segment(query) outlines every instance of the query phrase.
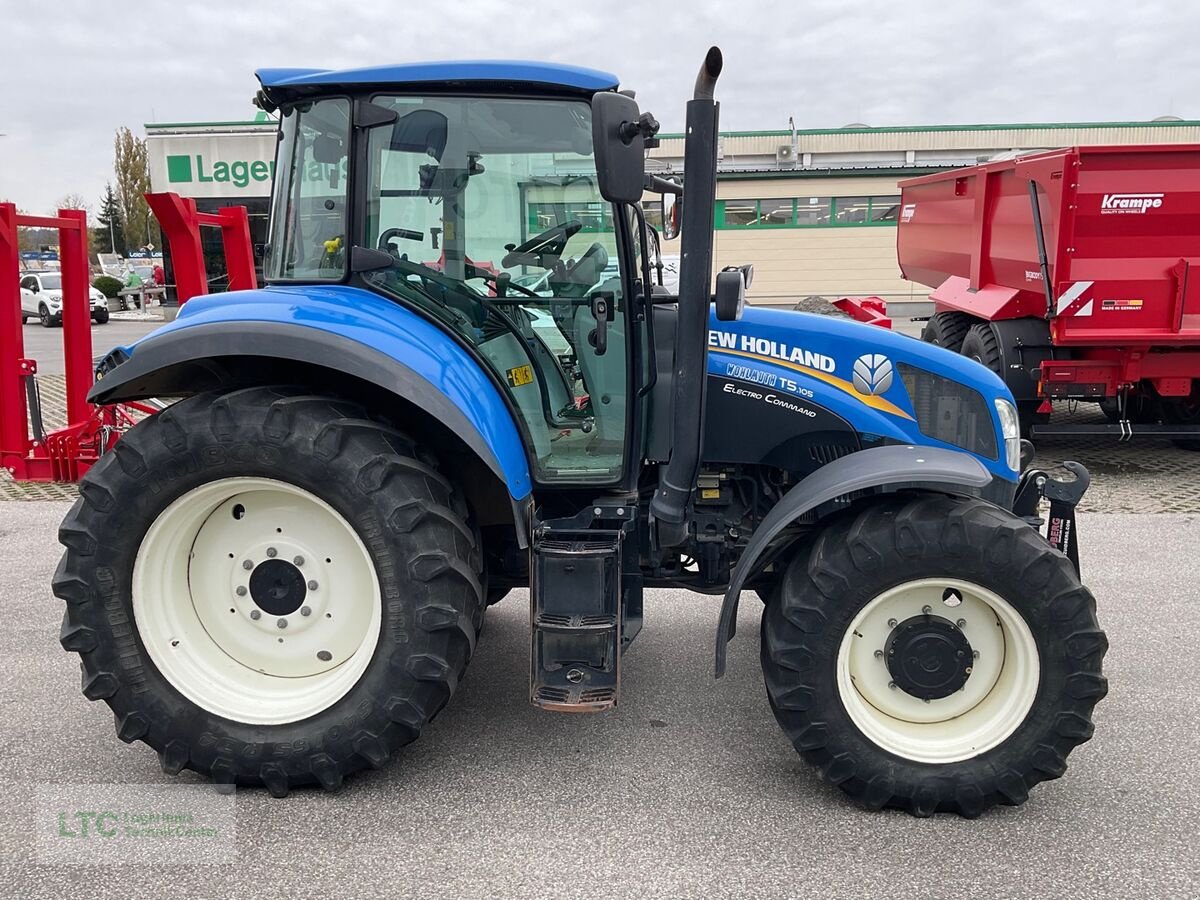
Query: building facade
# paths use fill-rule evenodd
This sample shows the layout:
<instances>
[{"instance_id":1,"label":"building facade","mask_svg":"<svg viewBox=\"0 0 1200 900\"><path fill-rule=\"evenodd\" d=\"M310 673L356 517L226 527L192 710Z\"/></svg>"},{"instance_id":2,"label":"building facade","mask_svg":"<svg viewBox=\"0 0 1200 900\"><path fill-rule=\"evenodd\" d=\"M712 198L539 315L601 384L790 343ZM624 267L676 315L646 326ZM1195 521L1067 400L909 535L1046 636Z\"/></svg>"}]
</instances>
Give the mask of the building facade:
<instances>
[{"instance_id":1,"label":"building facade","mask_svg":"<svg viewBox=\"0 0 1200 900\"><path fill-rule=\"evenodd\" d=\"M1166 119L1146 122L950 126L869 127L859 124L836 129L729 132L719 138L718 188L714 224L717 267L753 262L756 274L748 299L757 304L788 306L810 297L877 295L892 301L923 298L928 289L901 279L894 250L902 179L975 164L1002 154L1077 145L1200 143L1200 121ZM274 121L261 114L255 121L146 125L152 188L194 197L202 212L237 203L247 207L254 242L265 243L276 139ZM649 152L648 169L656 174L683 176L683 135L663 135L659 147ZM213 287L219 287L222 272L219 236L205 235ZM677 241L664 244L664 255L677 255Z\"/></svg>"}]
</instances>

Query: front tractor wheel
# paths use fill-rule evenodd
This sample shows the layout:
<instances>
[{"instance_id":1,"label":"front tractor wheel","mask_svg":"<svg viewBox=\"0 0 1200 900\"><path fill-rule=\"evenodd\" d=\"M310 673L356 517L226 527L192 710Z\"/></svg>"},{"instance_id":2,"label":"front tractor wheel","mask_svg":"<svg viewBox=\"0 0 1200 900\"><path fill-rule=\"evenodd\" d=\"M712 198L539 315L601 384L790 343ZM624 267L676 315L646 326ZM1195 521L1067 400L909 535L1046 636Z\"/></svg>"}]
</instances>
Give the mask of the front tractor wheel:
<instances>
[{"instance_id":1,"label":"front tractor wheel","mask_svg":"<svg viewBox=\"0 0 1200 900\"><path fill-rule=\"evenodd\" d=\"M142 740L158 751L164 772L192 769L225 784L264 785L276 796L307 782L335 789L346 774L366 766L380 767L397 748L411 741L448 701L472 653L483 606L480 553L461 495L411 440L343 401L270 387L186 399L135 426L83 479L80 497L59 530L67 549L54 579L54 592L68 603L60 641L81 656L84 695L110 704L121 740Z\"/></svg>"},{"instance_id":2,"label":"front tractor wheel","mask_svg":"<svg viewBox=\"0 0 1200 900\"><path fill-rule=\"evenodd\" d=\"M777 718L801 755L832 782L870 808L897 807L922 816L949 810L972 818L995 804L1021 804L1034 784L1063 775L1069 751L1092 736L1091 710L1107 691L1100 664L1108 643L1096 621L1094 601L1067 559L1025 523L986 502L927 496L879 504L833 523L792 560L763 618L762 661L768 695Z\"/></svg>"}]
</instances>

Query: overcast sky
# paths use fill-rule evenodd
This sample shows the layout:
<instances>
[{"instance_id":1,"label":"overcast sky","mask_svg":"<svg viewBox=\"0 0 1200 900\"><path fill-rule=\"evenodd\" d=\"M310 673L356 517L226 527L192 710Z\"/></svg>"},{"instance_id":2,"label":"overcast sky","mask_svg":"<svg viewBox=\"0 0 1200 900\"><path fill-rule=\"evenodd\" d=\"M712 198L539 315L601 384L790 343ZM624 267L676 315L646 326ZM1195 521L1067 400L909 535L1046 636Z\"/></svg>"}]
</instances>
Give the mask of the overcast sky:
<instances>
[{"instance_id":1,"label":"overcast sky","mask_svg":"<svg viewBox=\"0 0 1200 900\"><path fill-rule=\"evenodd\" d=\"M99 2L95 0L0 0L0 198L43 213L69 192L85 195L94 211L111 172L113 131L124 124L142 134L142 123L252 118L253 70L266 66L344 67L439 58L532 58L574 63L615 72L669 131L679 129L697 65L712 42L725 50L725 71L718 89L724 130L785 128L790 114L799 127L836 127L855 121L873 125L1116 120L1143 120L1166 114L1200 119L1200 57L1193 46L1200 33L1200 3L1115 0L991 0L678 0L672 3L576 0L356 0L346 4L321 0L202 0L198 2Z\"/></svg>"}]
</instances>

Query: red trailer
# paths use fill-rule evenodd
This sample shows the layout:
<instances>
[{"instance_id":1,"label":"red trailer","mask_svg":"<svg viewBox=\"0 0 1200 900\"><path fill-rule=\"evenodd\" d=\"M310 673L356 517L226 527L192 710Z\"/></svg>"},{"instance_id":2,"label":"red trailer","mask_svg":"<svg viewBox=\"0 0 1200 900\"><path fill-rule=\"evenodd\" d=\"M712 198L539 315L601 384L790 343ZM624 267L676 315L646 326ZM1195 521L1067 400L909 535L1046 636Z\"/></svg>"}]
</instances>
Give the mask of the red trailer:
<instances>
[{"instance_id":1,"label":"red trailer","mask_svg":"<svg viewBox=\"0 0 1200 900\"><path fill-rule=\"evenodd\" d=\"M898 258L904 277L931 287L936 313L925 326L924 339L980 360L1004 378L1018 401L1023 425L1033 436L1070 433L1167 436L1200 450L1200 145L1079 147L1036 153L904 181L898 235ZM1052 400L1098 401L1112 422L1107 425L1048 426Z\"/></svg>"}]
</instances>

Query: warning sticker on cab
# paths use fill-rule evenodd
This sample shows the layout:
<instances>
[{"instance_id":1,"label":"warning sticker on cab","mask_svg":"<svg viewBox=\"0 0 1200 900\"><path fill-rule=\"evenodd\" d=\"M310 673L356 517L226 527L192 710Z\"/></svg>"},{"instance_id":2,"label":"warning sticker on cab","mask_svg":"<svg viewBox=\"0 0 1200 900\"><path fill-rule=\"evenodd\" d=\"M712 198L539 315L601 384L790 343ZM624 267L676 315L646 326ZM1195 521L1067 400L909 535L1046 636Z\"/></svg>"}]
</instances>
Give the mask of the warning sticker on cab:
<instances>
[{"instance_id":1,"label":"warning sticker on cab","mask_svg":"<svg viewBox=\"0 0 1200 900\"><path fill-rule=\"evenodd\" d=\"M532 366L528 365L524 365L507 370L507 380L510 386L516 387L527 385L533 382Z\"/></svg>"}]
</instances>

